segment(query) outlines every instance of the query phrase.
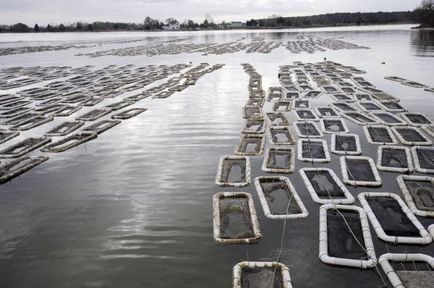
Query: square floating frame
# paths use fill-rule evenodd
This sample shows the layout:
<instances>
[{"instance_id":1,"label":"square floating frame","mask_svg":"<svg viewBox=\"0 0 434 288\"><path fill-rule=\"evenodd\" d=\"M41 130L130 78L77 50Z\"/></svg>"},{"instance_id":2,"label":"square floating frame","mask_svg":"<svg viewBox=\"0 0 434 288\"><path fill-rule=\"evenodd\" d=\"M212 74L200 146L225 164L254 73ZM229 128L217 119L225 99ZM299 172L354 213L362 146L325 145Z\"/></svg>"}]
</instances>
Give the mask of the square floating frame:
<instances>
[{"instance_id":1,"label":"square floating frame","mask_svg":"<svg viewBox=\"0 0 434 288\"><path fill-rule=\"evenodd\" d=\"M233 284L232 288L262 287L281 288L293 288L288 267L281 263L275 262L250 262L245 261L237 264L233 267ZM267 281L268 278L271 281ZM273 281L275 283L270 283Z\"/></svg>"},{"instance_id":2,"label":"square floating frame","mask_svg":"<svg viewBox=\"0 0 434 288\"><path fill-rule=\"evenodd\" d=\"M243 107L243 118L246 119L263 119L263 114L262 109L261 107L253 106L247 106L247 105Z\"/></svg>"},{"instance_id":3,"label":"square floating frame","mask_svg":"<svg viewBox=\"0 0 434 288\"><path fill-rule=\"evenodd\" d=\"M292 145L296 142L295 141L293 134L288 126L271 126L268 130L268 134L269 140L271 145Z\"/></svg>"},{"instance_id":4,"label":"square floating frame","mask_svg":"<svg viewBox=\"0 0 434 288\"><path fill-rule=\"evenodd\" d=\"M110 117L114 120L124 120L129 119L138 115L148 110L145 108L129 108L131 109L124 110L119 113L113 115Z\"/></svg>"},{"instance_id":5,"label":"square floating frame","mask_svg":"<svg viewBox=\"0 0 434 288\"><path fill-rule=\"evenodd\" d=\"M359 155L362 153L361 148L359 137L357 134L332 134L331 141L331 152L335 154L342 155Z\"/></svg>"},{"instance_id":6,"label":"square floating frame","mask_svg":"<svg viewBox=\"0 0 434 288\"><path fill-rule=\"evenodd\" d=\"M365 211L361 208L356 206L339 205L331 204L325 204L320 207L319 244L319 257L322 262L327 264L367 269L375 267L377 263L377 260L370 231L369 224ZM351 245L357 248L347 249L349 241L351 241ZM354 235L361 237L354 244ZM352 233L347 232L350 225ZM360 247L359 243L364 246Z\"/></svg>"},{"instance_id":7,"label":"square floating frame","mask_svg":"<svg viewBox=\"0 0 434 288\"><path fill-rule=\"evenodd\" d=\"M433 124L432 121L423 114L421 113L416 113L404 112L406 113L402 113L401 116L409 125L417 126L421 126L426 125Z\"/></svg>"},{"instance_id":8,"label":"square floating frame","mask_svg":"<svg viewBox=\"0 0 434 288\"><path fill-rule=\"evenodd\" d=\"M338 177L334 172L334 171L328 168L304 168L299 170L302 178L314 202L322 204L354 204L355 199Z\"/></svg>"},{"instance_id":9,"label":"square floating frame","mask_svg":"<svg viewBox=\"0 0 434 288\"><path fill-rule=\"evenodd\" d=\"M415 176L401 175L397 177L397 181L406 202L411 212L418 216L427 217L434 217L434 178L425 176Z\"/></svg>"},{"instance_id":10,"label":"square floating frame","mask_svg":"<svg viewBox=\"0 0 434 288\"><path fill-rule=\"evenodd\" d=\"M378 261L384 273L394 288L423 287L430 287L434 280L434 258L428 255L424 254L415 254L393 253L388 253L380 256L379 261ZM431 269L427 270L407 271L396 271L391 264L393 262L409 262L414 268L416 263L424 263Z\"/></svg>"},{"instance_id":11,"label":"square floating frame","mask_svg":"<svg viewBox=\"0 0 434 288\"><path fill-rule=\"evenodd\" d=\"M434 174L434 147L429 147L415 146L411 148L411 150L416 171L421 173Z\"/></svg>"},{"instance_id":12,"label":"square floating frame","mask_svg":"<svg viewBox=\"0 0 434 288\"><path fill-rule=\"evenodd\" d=\"M428 125L423 125L422 127L423 131L432 137L434 137L434 124L430 124Z\"/></svg>"},{"instance_id":13,"label":"square floating frame","mask_svg":"<svg viewBox=\"0 0 434 288\"><path fill-rule=\"evenodd\" d=\"M357 109L353 108L352 106L345 102L334 102L330 104L331 106L332 107L340 111L341 112L357 112Z\"/></svg>"},{"instance_id":14,"label":"square floating frame","mask_svg":"<svg viewBox=\"0 0 434 288\"><path fill-rule=\"evenodd\" d=\"M431 140L422 133L421 130L415 127L409 126L399 126L397 127L392 127L391 129L402 144L407 145L413 146L416 145L420 146L424 145L428 146L432 145L432 144Z\"/></svg>"},{"instance_id":15,"label":"square floating frame","mask_svg":"<svg viewBox=\"0 0 434 288\"><path fill-rule=\"evenodd\" d=\"M299 121L317 121L319 120L317 116L312 109L296 109L295 112L296 116Z\"/></svg>"},{"instance_id":16,"label":"square floating frame","mask_svg":"<svg viewBox=\"0 0 434 288\"><path fill-rule=\"evenodd\" d=\"M0 144L4 143L16 137L21 133L19 132L13 131L9 131L2 129L0 129Z\"/></svg>"},{"instance_id":17,"label":"square floating frame","mask_svg":"<svg viewBox=\"0 0 434 288\"><path fill-rule=\"evenodd\" d=\"M370 112L379 111L383 111L383 107L382 107L375 101L361 101L357 104L360 109L361 110L369 113Z\"/></svg>"},{"instance_id":18,"label":"square floating frame","mask_svg":"<svg viewBox=\"0 0 434 288\"><path fill-rule=\"evenodd\" d=\"M215 241L220 244L253 244L258 242L262 238L253 199L249 193L243 192L221 192L214 195L213 200L213 233Z\"/></svg>"},{"instance_id":19,"label":"square floating frame","mask_svg":"<svg viewBox=\"0 0 434 288\"><path fill-rule=\"evenodd\" d=\"M250 160L248 157L242 156L222 156L219 161L218 170L215 182L218 186L227 187L244 187L250 184L251 179ZM240 171L237 173L232 170L236 167L239 167Z\"/></svg>"},{"instance_id":20,"label":"square floating frame","mask_svg":"<svg viewBox=\"0 0 434 288\"><path fill-rule=\"evenodd\" d=\"M345 112L341 114L344 117L359 125L372 125L377 124L380 122L378 120L372 117L367 115L366 113L354 112Z\"/></svg>"},{"instance_id":21,"label":"square floating frame","mask_svg":"<svg viewBox=\"0 0 434 288\"><path fill-rule=\"evenodd\" d=\"M93 132L80 132L64 138L58 141L49 144L43 147L41 150L43 152L58 153L66 151L72 148L94 139L97 138L97 134Z\"/></svg>"},{"instance_id":22,"label":"square floating frame","mask_svg":"<svg viewBox=\"0 0 434 288\"><path fill-rule=\"evenodd\" d=\"M379 146L377 152L377 167L379 170L391 172L404 173L409 173L413 172L412 156L409 148L404 146L390 146L386 145L384 146Z\"/></svg>"},{"instance_id":23,"label":"square floating frame","mask_svg":"<svg viewBox=\"0 0 434 288\"><path fill-rule=\"evenodd\" d=\"M5 183L22 174L31 169L48 160L48 157L44 156L39 156L35 157L29 156L25 156L18 159L12 161L6 164L0 165L0 184Z\"/></svg>"},{"instance_id":24,"label":"square floating frame","mask_svg":"<svg viewBox=\"0 0 434 288\"><path fill-rule=\"evenodd\" d=\"M368 125L363 127L366 137L368 142L372 144L397 144L397 141L393 134L391 129L387 126L383 125Z\"/></svg>"},{"instance_id":25,"label":"square floating frame","mask_svg":"<svg viewBox=\"0 0 434 288\"><path fill-rule=\"evenodd\" d=\"M330 162L330 155L328 149L327 142L322 139L299 139L298 142L298 160L302 161L311 162L322 162L320 163Z\"/></svg>"},{"instance_id":26,"label":"square floating frame","mask_svg":"<svg viewBox=\"0 0 434 288\"><path fill-rule=\"evenodd\" d=\"M40 137L42 138L28 138L11 146L7 147L0 151L0 158L18 158L23 156L51 142L51 138Z\"/></svg>"},{"instance_id":27,"label":"square floating frame","mask_svg":"<svg viewBox=\"0 0 434 288\"><path fill-rule=\"evenodd\" d=\"M347 126L343 120L342 119L326 118L322 118L320 121L321 129L323 133L344 133L349 132L349 130Z\"/></svg>"},{"instance_id":28,"label":"square floating frame","mask_svg":"<svg viewBox=\"0 0 434 288\"><path fill-rule=\"evenodd\" d=\"M276 112L287 112L291 110L292 106L292 101L284 101L280 100L282 101L275 102L273 106L273 111Z\"/></svg>"},{"instance_id":29,"label":"square floating frame","mask_svg":"<svg viewBox=\"0 0 434 288\"><path fill-rule=\"evenodd\" d=\"M244 127L242 131L243 134L263 134L265 131L266 124L264 120L259 120L249 119L245 121Z\"/></svg>"},{"instance_id":30,"label":"square floating frame","mask_svg":"<svg viewBox=\"0 0 434 288\"><path fill-rule=\"evenodd\" d=\"M284 146L276 146L272 147L269 147L266 151L262 166L262 171L270 173L293 173L294 169L295 157L294 152L295 154L295 149L290 147Z\"/></svg>"},{"instance_id":31,"label":"square floating frame","mask_svg":"<svg viewBox=\"0 0 434 288\"><path fill-rule=\"evenodd\" d=\"M398 244L413 244L426 245L431 243L432 239L430 235L415 216L409 209L401 198L396 194L384 192L366 192L358 194L358 198L370 221L378 237L383 241Z\"/></svg>"},{"instance_id":32,"label":"square floating frame","mask_svg":"<svg viewBox=\"0 0 434 288\"><path fill-rule=\"evenodd\" d=\"M405 121L400 118L389 112L372 112L371 115L376 118L380 120L384 125L391 126L397 126L408 125Z\"/></svg>"},{"instance_id":33,"label":"square floating frame","mask_svg":"<svg viewBox=\"0 0 434 288\"><path fill-rule=\"evenodd\" d=\"M310 106L309 100L305 99L296 99L295 101L294 99L294 104L293 108L296 109L308 109Z\"/></svg>"},{"instance_id":34,"label":"square floating frame","mask_svg":"<svg viewBox=\"0 0 434 288\"><path fill-rule=\"evenodd\" d=\"M303 203L289 179L287 177L279 176L263 176L255 178L254 182L265 216L271 219L289 219L304 218L308 216L308 212Z\"/></svg>"},{"instance_id":35,"label":"square floating frame","mask_svg":"<svg viewBox=\"0 0 434 288\"><path fill-rule=\"evenodd\" d=\"M395 113L399 112L403 112L407 110L401 105L398 102L394 101L380 101L378 102L383 108L383 109L389 112Z\"/></svg>"},{"instance_id":36,"label":"square floating frame","mask_svg":"<svg viewBox=\"0 0 434 288\"><path fill-rule=\"evenodd\" d=\"M93 121L98 119L110 113L112 111L109 109L94 109L76 118L78 119L75 120L89 121Z\"/></svg>"},{"instance_id":37,"label":"square floating frame","mask_svg":"<svg viewBox=\"0 0 434 288\"><path fill-rule=\"evenodd\" d=\"M266 114L270 126L288 126L290 125L290 121L288 119L283 113L279 112L270 112Z\"/></svg>"},{"instance_id":38,"label":"square floating frame","mask_svg":"<svg viewBox=\"0 0 434 288\"><path fill-rule=\"evenodd\" d=\"M343 177L343 183L350 185L355 186L378 187L382 185L382 181L379 174L374 162L371 157L357 156L342 156L340 159L341 170Z\"/></svg>"},{"instance_id":39,"label":"square floating frame","mask_svg":"<svg viewBox=\"0 0 434 288\"><path fill-rule=\"evenodd\" d=\"M332 107L318 107L314 109L318 116L322 118L340 118L340 117L337 111Z\"/></svg>"},{"instance_id":40,"label":"square floating frame","mask_svg":"<svg viewBox=\"0 0 434 288\"><path fill-rule=\"evenodd\" d=\"M84 125L84 122L80 121L76 121L72 122L64 122L45 133L45 136L57 137L58 136L64 136L69 134L78 129Z\"/></svg>"},{"instance_id":41,"label":"square floating frame","mask_svg":"<svg viewBox=\"0 0 434 288\"><path fill-rule=\"evenodd\" d=\"M236 147L234 153L235 155L240 156L260 156L263 154L265 143L265 139L264 135L258 134L242 134L239 143Z\"/></svg>"},{"instance_id":42,"label":"square floating frame","mask_svg":"<svg viewBox=\"0 0 434 288\"><path fill-rule=\"evenodd\" d=\"M296 121L298 122L293 122L294 127L298 136L298 137L307 138L318 138L323 137L323 135L321 131L320 131L315 123L310 121Z\"/></svg>"}]
</instances>

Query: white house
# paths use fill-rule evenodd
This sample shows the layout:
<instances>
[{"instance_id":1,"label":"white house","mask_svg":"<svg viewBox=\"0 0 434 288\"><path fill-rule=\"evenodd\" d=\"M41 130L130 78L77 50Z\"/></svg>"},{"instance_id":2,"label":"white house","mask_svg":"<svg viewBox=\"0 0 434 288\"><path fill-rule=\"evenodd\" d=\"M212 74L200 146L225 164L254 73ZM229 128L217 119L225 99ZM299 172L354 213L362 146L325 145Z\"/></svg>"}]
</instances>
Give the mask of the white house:
<instances>
[{"instance_id":1,"label":"white house","mask_svg":"<svg viewBox=\"0 0 434 288\"><path fill-rule=\"evenodd\" d=\"M163 26L163 29L166 30L180 30L180 23L171 23L168 25Z\"/></svg>"}]
</instances>

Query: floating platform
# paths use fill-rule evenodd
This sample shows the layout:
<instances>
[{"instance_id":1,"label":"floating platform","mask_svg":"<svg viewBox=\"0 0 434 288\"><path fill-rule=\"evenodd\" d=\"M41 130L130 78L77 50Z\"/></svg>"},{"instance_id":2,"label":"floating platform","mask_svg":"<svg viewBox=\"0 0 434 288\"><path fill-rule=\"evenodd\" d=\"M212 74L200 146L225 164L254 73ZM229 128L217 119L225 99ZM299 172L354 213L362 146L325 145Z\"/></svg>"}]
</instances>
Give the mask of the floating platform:
<instances>
[{"instance_id":1,"label":"floating platform","mask_svg":"<svg viewBox=\"0 0 434 288\"><path fill-rule=\"evenodd\" d=\"M5 183L22 174L31 169L48 160L48 157L43 156L33 157L29 156L25 156L5 164L0 165L0 184Z\"/></svg>"},{"instance_id":2,"label":"floating platform","mask_svg":"<svg viewBox=\"0 0 434 288\"><path fill-rule=\"evenodd\" d=\"M293 288L288 267L283 264L276 262L241 262L235 265L233 269L233 288L265 287L274 288Z\"/></svg>"},{"instance_id":3,"label":"floating platform","mask_svg":"<svg viewBox=\"0 0 434 288\"><path fill-rule=\"evenodd\" d=\"M42 137L43 138L28 138L24 140L6 148L0 151L0 158L16 158L24 156L24 155L33 151L51 142L51 139Z\"/></svg>"},{"instance_id":4,"label":"floating platform","mask_svg":"<svg viewBox=\"0 0 434 288\"><path fill-rule=\"evenodd\" d=\"M360 155L362 151L361 152L361 147L359 137L357 134L332 134L331 141L331 152L335 154L342 155Z\"/></svg>"},{"instance_id":5,"label":"floating platform","mask_svg":"<svg viewBox=\"0 0 434 288\"><path fill-rule=\"evenodd\" d=\"M312 109L297 109L299 110L295 110L295 112L296 116L299 121L318 121L319 119Z\"/></svg>"},{"instance_id":6,"label":"floating platform","mask_svg":"<svg viewBox=\"0 0 434 288\"><path fill-rule=\"evenodd\" d=\"M18 136L21 133L14 131L9 131L2 129L0 129L0 144L4 143Z\"/></svg>"},{"instance_id":7,"label":"floating platform","mask_svg":"<svg viewBox=\"0 0 434 288\"><path fill-rule=\"evenodd\" d=\"M298 155L298 160L302 161L311 162L322 162L320 163L330 162L330 156L326 140L320 139L299 139L298 142L298 149L297 147Z\"/></svg>"},{"instance_id":8,"label":"floating platform","mask_svg":"<svg viewBox=\"0 0 434 288\"><path fill-rule=\"evenodd\" d=\"M416 171L422 173L434 174L434 147L427 147L415 146L411 148L411 150L413 157L415 168Z\"/></svg>"},{"instance_id":9,"label":"floating platform","mask_svg":"<svg viewBox=\"0 0 434 288\"><path fill-rule=\"evenodd\" d=\"M347 126L343 120L342 119L324 118L320 120L320 124L322 132L325 133L344 133L349 132L349 130Z\"/></svg>"},{"instance_id":10,"label":"floating platform","mask_svg":"<svg viewBox=\"0 0 434 288\"><path fill-rule=\"evenodd\" d=\"M225 187L244 187L250 184L251 180L250 171L250 160L248 157L240 156L222 156L219 162L217 175L215 181L217 185Z\"/></svg>"},{"instance_id":11,"label":"floating platform","mask_svg":"<svg viewBox=\"0 0 434 288\"><path fill-rule=\"evenodd\" d=\"M257 242L262 238L253 199L250 194L243 192L221 192L214 195L213 200L213 232L215 241L220 244L252 244Z\"/></svg>"},{"instance_id":12,"label":"floating platform","mask_svg":"<svg viewBox=\"0 0 434 288\"><path fill-rule=\"evenodd\" d=\"M283 146L277 146L273 147L269 147L266 151L262 166L262 170L265 172L274 173L291 173L294 171L295 155L294 156L295 151L294 148Z\"/></svg>"},{"instance_id":13,"label":"floating platform","mask_svg":"<svg viewBox=\"0 0 434 288\"><path fill-rule=\"evenodd\" d=\"M369 125L363 127L366 137L368 142L372 144L397 144L397 141L392 131L388 126L382 125Z\"/></svg>"},{"instance_id":14,"label":"floating platform","mask_svg":"<svg viewBox=\"0 0 434 288\"><path fill-rule=\"evenodd\" d=\"M76 121L72 122L65 122L55 127L46 133L45 132L45 136L49 136L53 137L64 136L69 134L76 130L84 125L84 122L80 121Z\"/></svg>"},{"instance_id":15,"label":"floating platform","mask_svg":"<svg viewBox=\"0 0 434 288\"><path fill-rule=\"evenodd\" d=\"M85 127L81 130L85 131L96 132L94 133L100 134L117 125L121 123L121 121L119 120L110 120L106 119L108 120L102 120L95 123L91 125Z\"/></svg>"},{"instance_id":16,"label":"floating platform","mask_svg":"<svg viewBox=\"0 0 434 288\"><path fill-rule=\"evenodd\" d=\"M322 262L327 264L359 268L364 269L374 268L377 264L377 260L370 231L368 220L365 212L362 208L355 206L328 204L320 206L319 245L319 257ZM352 227L350 232L348 227Z\"/></svg>"},{"instance_id":17,"label":"floating platform","mask_svg":"<svg viewBox=\"0 0 434 288\"><path fill-rule=\"evenodd\" d=\"M72 148L94 139L97 138L97 134L92 132L81 132L77 133L67 137L60 140L47 145L40 150L43 152L58 153L66 151Z\"/></svg>"},{"instance_id":18,"label":"floating platform","mask_svg":"<svg viewBox=\"0 0 434 288\"><path fill-rule=\"evenodd\" d=\"M290 124L289 120L288 119L283 113L279 112L270 112L266 114L267 116L268 121L270 124L270 126L289 126Z\"/></svg>"},{"instance_id":19,"label":"floating platform","mask_svg":"<svg viewBox=\"0 0 434 288\"><path fill-rule=\"evenodd\" d=\"M299 121L297 122L293 122L294 127L298 136L300 137L313 138L318 138L323 137L323 135L314 122L306 121Z\"/></svg>"},{"instance_id":20,"label":"floating platform","mask_svg":"<svg viewBox=\"0 0 434 288\"><path fill-rule=\"evenodd\" d=\"M272 126L268 129L268 133L269 139L271 145L293 145L295 142L294 137L290 130L288 126Z\"/></svg>"},{"instance_id":21,"label":"floating platform","mask_svg":"<svg viewBox=\"0 0 434 288\"><path fill-rule=\"evenodd\" d=\"M392 127L392 130L402 144L406 145L415 146L413 145L424 146L428 146L432 145L431 139L430 141L418 128L410 126L399 126L397 127Z\"/></svg>"},{"instance_id":22,"label":"floating platform","mask_svg":"<svg viewBox=\"0 0 434 288\"><path fill-rule=\"evenodd\" d=\"M263 153L264 148L265 144L265 138L263 135L259 134L242 134L239 143L235 149L234 154L238 156L261 156Z\"/></svg>"},{"instance_id":23,"label":"floating platform","mask_svg":"<svg viewBox=\"0 0 434 288\"><path fill-rule=\"evenodd\" d=\"M333 170L326 168L304 168L299 171L304 182L314 202L322 204L350 204L354 203L355 199L345 186L340 180Z\"/></svg>"},{"instance_id":24,"label":"floating platform","mask_svg":"<svg viewBox=\"0 0 434 288\"><path fill-rule=\"evenodd\" d=\"M254 182L265 216L271 219L290 219L303 218L308 216L308 212L301 200L294 187L287 177L279 176L263 176L255 178Z\"/></svg>"},{"instance_id":25,"label":"floating platform","mask_svg":"<svg viewBox=\"0 0 434 288\"><path fill-rule=\"evenodd\" d=\"M326 118L338 118L340 117L336 110L334 108L330 107L319 107L315 108L315 111L319 117Z\"/></svg>"},{"instance_id":26,"label":"floating platform","mask_svg":"<svg viewBox=\"0 0 434 288\"><path fill-rule=\"evenodd\" d=\"M413 171L413 167L411 153L409 148L404 146L390 146L387 145L383 146L379 146L377 154L377 167L379 170L391 172L404 173L410 173Z\"/></svg>"},{"instance_id":27,"label":"floating platform","mask_svg":"<svg viewBox=\"0 0 434 288\"><path fill-rule=\"evenodd\" d=\"M371 157L357 156L342 156L340 159L341 170L343 177L343 182L348 185L357 186L378 187L382 185L381 179L374 162Z\"/></svg>"},{"instance_id":28,"label":"floating platform","mask_svg":"<svg viewBox=\"0 0 434 288\"><path fill-rule=\"evenodd\" d=\"M398 183L405 200L411 212L418 216L427 217L434 217L434 177L401 175L397 177Z\"/></svg>"},{"instance_id":29,"label":"floating platform","mask_svg":"<svg viewBox=\"0 0 434 288\"><path fill-rule=\"evenodd\" d=\"M370 221L378 237L384 241L396 244L415 244L426 245L432 242L431 236L398 195L392 193L382 192L365 192L359 194L358 198Z\"/></svg>"},{"instance_id":30,"label":"floating platform","mask_svg":"<svg viewBox=\"0 0 434 288\"><path fill-rule=\"evenodd\" d=\"M242 132L244 134L262 134L265 132L265 128L266 124L264 120L262 120L248 119L247 121L246 119Z\"/></svg>"},{"instance_id":31,"label":"floating platform","mask_svg":"<svg viewBox=\"0 0 434 288\"><path fill-rule=\"evenodd\" d=\"M406 113L402 113L401 116L409 125L417 126L428 125L432 124L431 120L427 118L424 114L420 113L416 113L404 112Z\"/></svg>"},{"instance_id":32,"label":"floating platform","mask_svg":"<svg viewBox=\"0 0 434 288\"><path fill-rule=\"evenodd\" d=\"M112 111L108 109L94 109L76 118L78 119L75 120L89 121L93 121L98 119L110 113Z\"/></svg>"},{"instance_id":33,"label":"floating platform","mask_svg":"<svg viewBox=\"0 0 434 288\"><path fill-rule=\"evenodd\" d=\"M434 258L425 254L408 254L388 253L380 256L379 263L384 273L394 288L418 288L431 287L434 282ZM403 268L403 270L399 269Z\"/></svg>"}]
</instances>

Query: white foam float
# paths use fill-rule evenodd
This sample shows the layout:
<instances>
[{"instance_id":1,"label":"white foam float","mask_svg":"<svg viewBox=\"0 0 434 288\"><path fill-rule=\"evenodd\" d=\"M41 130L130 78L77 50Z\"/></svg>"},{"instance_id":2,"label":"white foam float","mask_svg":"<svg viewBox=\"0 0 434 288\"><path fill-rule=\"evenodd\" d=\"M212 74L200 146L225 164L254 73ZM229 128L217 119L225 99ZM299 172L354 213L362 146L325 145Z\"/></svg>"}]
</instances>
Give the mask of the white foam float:
<instances>
[{"instance_id":1,"label":"white foam float","mask_svg":"<svg viewBox=\"0 0 434 288\"><path fill-rule=\"evenodd\" d=\"M417 244L424 245L432 243L432 238L426 229L422 225L419 221L406 205L402 199L397 195L392 193L384 192L364 192L359 194L358 193L358 198L363 208L366 212L369 219L378 237L385 242L405 244ZM419 230L420 237L408 236L398 236L388 235L381 225L377 217L374 213L366 199L369 197L389 197L395 200L399 205L402 211L418 231Z\"/></svg>"},{"instance_id":2,"label":"white foam float","mask_svg":"<svg viewBox=\"0 0 434 288\"><path fill-rule=\"evenodd\" d=\"M379 170L393 172L404 173L408 173L413 171L413 167L411 153L409 148L404 146L391 146L386 145L382 146L379 146L377 152L377 167ZM404 159L398 159L399 164L403 164L401 160L406 160L405 167L398 167L389 165L389 166L384 163L383 162L383 155L385 152L385 150L400 151L404 151L405 155ZM397 153L393 153L392 156L394 156L398 157Z\"/></svg>"},{"instance_id":3,"label":"white foam float","mask_svg":"<svg viewBox=\"0 0 434 288\"><path fill-rule=\"evenodd\" d=\"M321 262L332 265L336 265L354 267L364 269L372 268L376 266L377 260L367 218L365 211L361 207L353 206L330 204L325 204L320 207L319 244L319 257ZM345 210L358 213L359 215L363 238L366 252L367 260L335 257L329 255L328 240L327 210L336 210L340 211Z\"/></svg>"},{"instance_id":4,"label":"white foam float","mask_svg":"<svg viewBox=\"0 0 434 288\"><path fill-rule=\"evenodd\" d=\"M357 186L378 187L382 185L382 181L379 174L374 162L371 157L357 156L342 156L340 159L341 170L343 177L343 182L348 185ZM364 173L361 173L362 178L356 178L354 174L355 171L350 168L346 161L357 161L357 160L365 162L368 164L368 167L361 167L360 162L357 166L358 169L362 169ZM368 173L368 170L363 170L363 168L370 168L370 173ZM365 176L372 176L372 178L370 179L365 178Z\"/></svg>"},{"instance_id":5,"label":"white foam float","mask_svg":"<svg viewBox=\"0 0 434 288\"><path fill-rule=\"evenodd\" d=\"M412 262L414 265L414 262L423 262L427 264L431 269L434 269L434 258L428 255L424 254L418 254L396 253L388 253L381 255L379 259L379 263L383 271L387 276L390 282L394 288L404 288L408 287L404 285L394 268L392 266L390 262ZM434 272L430 271L428 272L434 273ZM431 283L425 283L429 285Z\"/></svg>"},{"instance_id":6,"label":"white foam float","mask_svg":"<svg viewBox=\"0 0 434 288\"><path fill-rule=\"evenodd\" d=\"M434 193L433 189L434 183L434 178L425 176L419 176L399 175L397 179L398 184L404 197L404 199L412 213L418 216L427 217L434 217L434 210L430 211L428 210L421 210L424 208L417 207L421 204L424 205L424 203L420 203L418 202L422 200L415 199L414 193L418 194L416 190L413 194L411 190L407 185L406 181L421 182L429 183L431 187L426 189L425 192L430 193ZM422 198L423 195L418 195ZM431 200L433 197L431 195Z\"/></svg>"},{"instance_id":7,"label":"white foam float","mask_svg":"<svg viewBox=\"0 0 434 288\"><path fill-rule=\"evenodd\" d=\"M342 155L360 155L361 153L361 147L359 137L357 134L342 134L336 133L338 134L332 134L331 141L331 152L335 154ZM344 147L342 147L344 145L344 138L353 139L354 139L355 146L354 149L350 150ZM341 146L344 150L340 150Z\"/></svg>"},{"instance_id":8,"label":"white foam float","mask_svg":"<svg viewBox=\"0 0 434 288\"><path fill-rule=\"evenodd\" d=\"M432 137L434 137L434 124L428 124L430 125L426 125L422 126L423 131L425 132Z\"/></svg>"},{"instance_id":9,"label":"white foam float","mask_svg":"<svg viewBox=\"0 0 434 288\"><path fill-rule=\"evenodd\" d=\"M395 101L379 101L378 104L383 107L383 109L389 112L395 113L399 112L403 112L407 110L406 109L398 103Z\"/></svg>"},{"instance_id":10,"label":"white foam float","mask_svg":"<svg viewBox=\"0 0 434 288\"><path fill-rule=\"evenodd\" d=\"M299 170L303 180L314 202L322 204L350 204L354 203L355 199L338 177L332 169L326 168L304 168ZM309 178L308 173L314 173L318 175L318 177L328 177L320 174L328 174L331 178L334 183L329 187L323 187L328 193L327 197L320 197L320 196L314 186L313 179ZM337 197L335 198L331 197L334 192L337 192L338 194L342 194L343 197ZM333 184L336 185L337 189L333 188ZM318 182L315 183L319 186Z\"/></svg>"},{"instance_id":11,"label":"white foam float","mask_svg":"<svg viewBox=\"0 0 434 288\"><path fill-rule=\"evenodd\" d=\"M248 269L260 269L267 268L274 271L278 271L282 280L282 288L293 288L288 267L281 263L275 262L259 262L245 261L237 264L233 267L233 288L243 288L242 283L243 274L243 270Z\"/></svg>"},{"instance_id":12,"label":"white foam float","mask_svg":"<svg viewBox=\"0 0 434 288\"><path fill-rule=\"evenodd\" d=\"M294 187L288 178L283 176L262 176L255 178L254 182L264 213L267 218L274 219L291 219L304 218L308 216L308 211L305 207L301 199L296 191ZM295 202L300 210L299 213L292 213L278 214L272 213L268 203L266 193L261 185L265 180L285 182L284 187L278 187L282 189L286 188L291 195L289 199L294 199Z\"/></svg>"}]
</instances>

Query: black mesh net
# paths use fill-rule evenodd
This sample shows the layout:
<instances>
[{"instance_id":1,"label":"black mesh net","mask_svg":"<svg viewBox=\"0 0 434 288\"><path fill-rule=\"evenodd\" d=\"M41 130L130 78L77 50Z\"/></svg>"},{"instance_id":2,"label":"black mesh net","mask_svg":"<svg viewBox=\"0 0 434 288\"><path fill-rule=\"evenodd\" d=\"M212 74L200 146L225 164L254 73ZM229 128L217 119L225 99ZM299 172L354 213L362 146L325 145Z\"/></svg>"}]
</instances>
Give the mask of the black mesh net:
<instances>
[{"instance_id":1,"label":"black mesh net","mask_svg":"<svg viewBox=\"0 0 434 288\"><path fill-rule=\"evenodd\" d=\"M420 149L420 148L416 150L418 159L419 159L420 167L426 169L434 169L434 149Z\"/></svg>"},{"instance_id":2,"label":"black mesh net","mask_svg":"<svg viewBox=\"0 0 434 288\"><path fill-rule=\"evenodd\" d=\"M369 161L368 161L364 159L350 159L346 159L348 173L348 177L350 180L361 181L375 181L375 176L370 165Z\"/></svg>"},{"instance_id":3,"label":"black mesh net","mask_svg":"<svg viewBox=\"0 0 434 288\"><path fill-rule=\"evenodd\" d=\"M421 210L428 211L434 211L434 186L431 180L405 180L405 184L410 193L417 208Z\"/></svg>"},{"instance_id":4,"label":"black mesh net","mask_svg":"<svg viewBox=\"0 0 434 288\"><path fill-rule=\"evenodd\" d=\"M416 130L409 128L396 128L398 133L402 136L403 139L409 142L422 142L426 141L422 135Z\"/></svg>"},{"instance_id":5,"label":"black mesh net","mask_svg":"<svg viewBox=\"0 0 434 288\"><path fill-rule=\"evenodd\" d=\"M386 128L376 127L368 127L368 131L371 138L374 142L388 143L392 143L393 142L391 136L389 132Z\"/></svg>"},{"instance_id":6,"label":"black mesh net","mask_svg":"<svg viewBox=\"0 0 434 288\"><path fill-rule=\"evenodd\" d=\"M242 288L283 288L283 281L280 269L276 269L273 267L262 267L260 268L244 268L242 271L242 280L241 284Z\"/></svg>"},{"instance_id":7,"label":"black mesh net","mask_svg":"<svg viewBox=\"0 0 434 288\"><path fill-rule=\"evenodd\" d=\"M304 158L315 159L326 159L326 156L323 144L319 142L313 142L308 140L302 142L302 155Z\"/></svg>"},{"instance_id":8,"label":"black mesh net","mask_svg":"<svg viewBox=\"0 0 434 288\"><path fill-rule=\"evenodd\" d=\"M298 214L302 212L300 208L294 198L292 192L287 185L286 182L279 179L262 179L260 184L264 193L266 199L271 213L275 215Z\"/></svg>"},{"instance_id":9,"label":"black mesh net","mask_svg":"<svg viewBox=\"0 0 434 288\"><path fill-rule=\"evenodd\" d=\"M382 152L381 165L383 166L397 168L408 168L407 156L405 150L400 149L396 149L390 148L392 149L383 149Z\"/></svg>"},{"instance_id":10,"label":"black mesh net","mask_svg":"<svg viewBox=\"0 0 434 288\"><path fill-rule=\"evenodd\" d=\"M226 198L220 199L220 222L221 224L220 229L221 237L225 239L233 239L250 238L254 237L254 233L253 229L252 220L250 216L250 211L247 198L243 198L241 197L237 198Z\"/></svg>"},{"instance_id":11,"label":"black mesh net","mask_svg":"<svg viewBox=\"0 0 434 288\"><path fill-rule=\"evenodd\" d=\"M318 170L314 171L305 171L306 175L314 189L317 195L321 198L327 199L332 198L334 199L339 198L345 198L345 194L339 186L334 180L330 174L327 170Z\"/></svg>"},{"instance_id":12,"label":"black mesh net","mask_svg":"<svg viewBox=\"0 0 434 288\"><path fill-rule=\"evenodd\" d=\"M343 151L352 152L357 151L356 138L353 136L336 135L335 148L338 151Z\"/></svg>"}]
</instances>

